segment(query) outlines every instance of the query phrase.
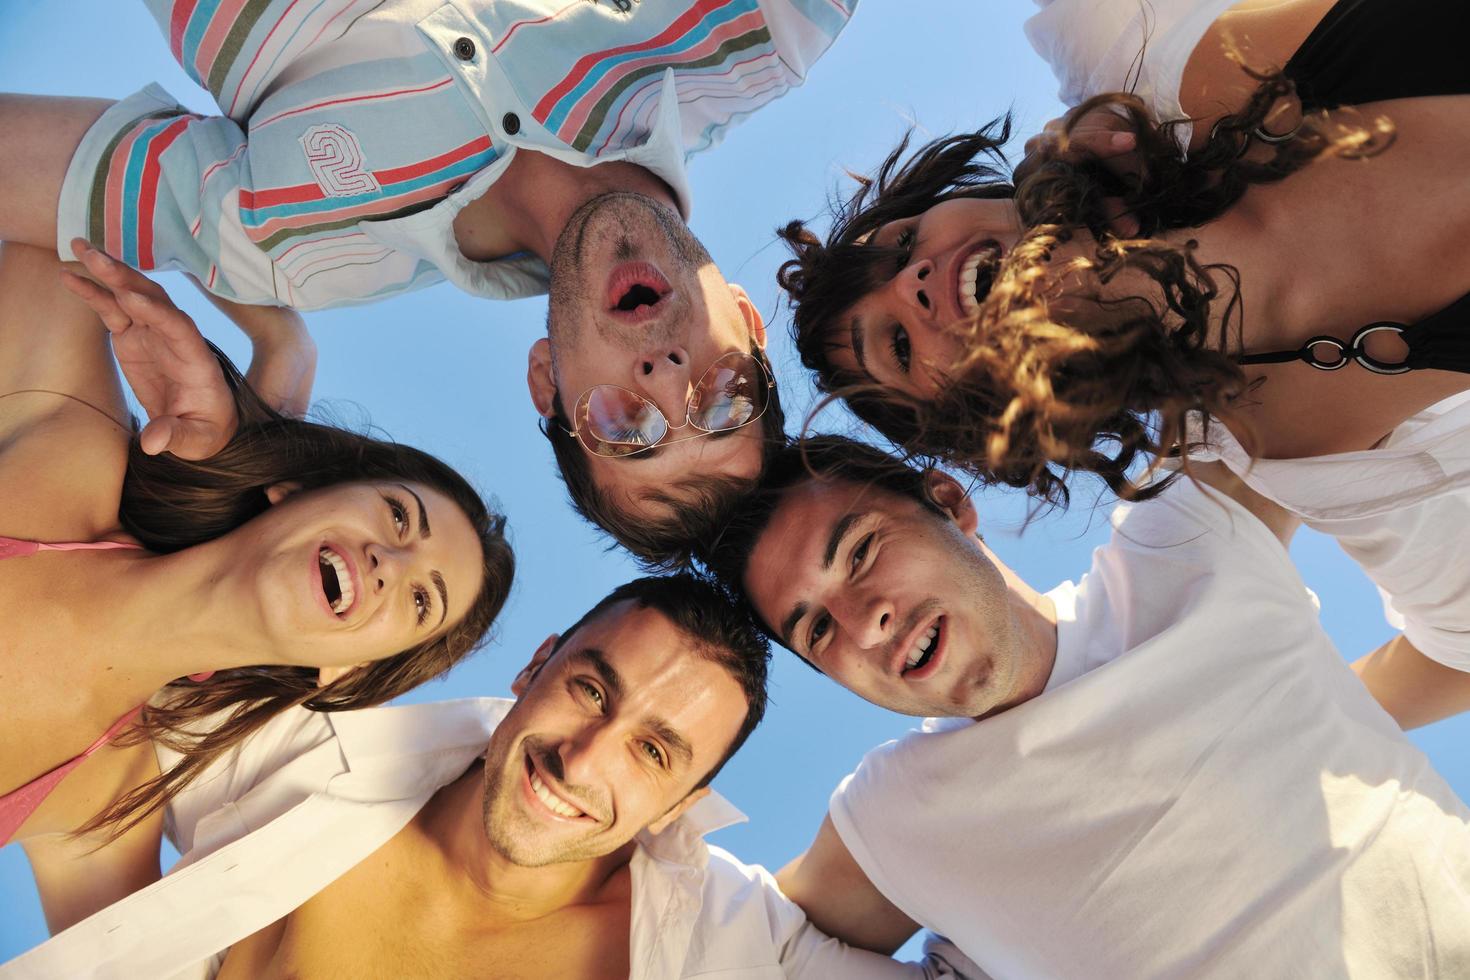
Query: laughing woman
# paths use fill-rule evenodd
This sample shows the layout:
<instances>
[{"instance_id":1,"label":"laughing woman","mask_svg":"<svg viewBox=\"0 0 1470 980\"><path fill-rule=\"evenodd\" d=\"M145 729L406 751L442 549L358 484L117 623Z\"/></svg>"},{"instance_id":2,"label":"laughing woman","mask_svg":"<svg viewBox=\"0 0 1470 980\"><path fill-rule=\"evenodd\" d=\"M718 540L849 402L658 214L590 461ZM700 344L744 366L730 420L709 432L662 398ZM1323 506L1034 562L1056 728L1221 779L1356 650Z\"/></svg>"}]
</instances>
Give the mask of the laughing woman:
<instances>
[{"instance_id":1,"label":"laughing woman","mask_svg":"<svg viewBox=\"0 0 1470 980\"><path fill-rule=\"evenodd\" d=\"M332 712L379 704L445 672L480 643L506 599L514 564L500 518L452 468L417 450L277 414L264 406L227 362L216 362L191 324L152 283L91 249L79 255L102 286L71 280L108 323L64 287L55 256L26 246L0 245L0 559L0 843L23 841L41 888L48 924L55 932L157 878L162 806L210 763L291 705ZM108 337L110 328L116 353L146 408L175 412L144 430L151 449L181 447L225 418L235 430L221 450L202 463L145 451L129 423ZM182 753L182 761L160 774L153 742Z\"/></svg>"},{"instance_id":2,"label":"laughing woman","mask_svg":"<svg viewBox=\"0 0 1470 980\"><path fill-rule=\"evenodd\" d=\"M1172 127L1153 124L1130 96L1103 96L1073 113L1073 124L1118 110L1142 176L1119 180L1099 169L1054 159L1012 188L998 163L1004 127L934 142L905 159L901 148L843 209L825 241L795 223L784 231L797 254L781 275L793 298L798 348L821 385L904 448L1062 504L1075 472L1094 473L1125 497L1159 492L1138 479L1182 447L1193 458L1221 458L1257 490L1338 539L1385 592L1407 635L1359 666L1364 675L1395 658L1425 682L1379 695L1404 725L1424 723L1459 707L1424 701L1434 684L1461 685L1470 666L1470 580L1455 533L1470 520L1470 405L1443 400L1470 387L1470 181L1470 96L1470 72L1444 65L1415 95L1310 116L1286 139L1262 127L1291 95L1289 80L1273 74L1182 162ZM1374 88L1346 75L1308 79L1317 110L1370 97ZM1405 95L1404 79L1385 70L1373 79L1386 94Z\"/></svg>"}]
</instances>

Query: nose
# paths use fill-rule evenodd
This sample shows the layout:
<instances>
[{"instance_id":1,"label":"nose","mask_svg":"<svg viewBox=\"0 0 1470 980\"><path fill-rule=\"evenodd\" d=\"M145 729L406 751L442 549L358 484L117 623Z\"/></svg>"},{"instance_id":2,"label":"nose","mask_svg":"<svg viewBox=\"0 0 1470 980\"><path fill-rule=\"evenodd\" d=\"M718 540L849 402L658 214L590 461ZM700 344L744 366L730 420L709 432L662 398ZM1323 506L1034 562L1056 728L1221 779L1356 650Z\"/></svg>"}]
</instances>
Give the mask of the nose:
<instances>
[{"instance_id":1,"label":"nose","mask_svg":"<svg viewBox=\"0 0 1470 980\"><path fill-rule=\"evenodd\" d=\"M615 746L615 733L611 725L600 723L604 719L598 719L565 738L557 748L561 771L558 775L567 785L578 786L596 785L600 782L599 774L607 774L612 759L609 753Z\"/></svg>"},{"instance_id":2,"label":"nose","mask_svg":"<svg viewBox=\"0 0 1470 980\"><path fill-rule=\"evenodd\" d=\"M391 588L402 577L407 557L401 550L393 546L372 542L365 547L365 585L376 594Z\"/></svg>"},{"instance_id":3,"label":"nose","mask_svg":"<svg viewBox=\"0 0 1470 980\"><path fill-rule=\"evenodd\" d=\"M692 385L689 353L684 348L676 346L669 347L643 353L635 366L634 387L655 403L666 417L671 428L685 424L685 411Z\"/></svg>"},{"instance_id":4,"label":"nose","mask_svg":"<svg viewBox=\"0 0 1470 980\"><path fill-rule=\"evenodd\" d=\"M892 636L896 621L894 604L887 596L875 590L861 591L852 588L828 602L829 611L841 628L847 632L860 647L867 649L880 646Z\"/></svg>"},{"instance_id":5,"label":"nose","mask_svg":"<svg viewBox=\"0 0 1470 980\"><path fill-rule=\"evenodd\" d=\"M900 301L917 315L926 320L931 319L935 314L934 292L936 285L936 267L930 259L921 259L910 262L891 280L891 286Z\"/></svg>"}]
</instances>

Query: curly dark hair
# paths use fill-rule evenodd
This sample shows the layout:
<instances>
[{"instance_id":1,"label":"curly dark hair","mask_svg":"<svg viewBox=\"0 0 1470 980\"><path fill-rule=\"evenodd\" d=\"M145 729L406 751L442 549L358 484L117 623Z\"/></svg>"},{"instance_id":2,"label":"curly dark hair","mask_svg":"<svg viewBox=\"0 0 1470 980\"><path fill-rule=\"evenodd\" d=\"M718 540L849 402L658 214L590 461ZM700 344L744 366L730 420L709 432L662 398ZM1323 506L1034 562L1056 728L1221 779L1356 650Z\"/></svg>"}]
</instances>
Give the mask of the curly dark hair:
<instances>
[{"instance_id":1,"label":"curly dark hair","mask_svg":"<svg viewBox=\"0 0 1470 980\"><path fill-rule=\"evenodd\" d=\"M1093 165L1047 160L1014 188L1005 181L1003 148L1011 134L1009 116L971 133L937 139L907 156L907 138L837 211L825 241L796 221L778 231L796 255L782 267L778 280L790 295L797 346L822 391L845 400L854 413L908 453L966 471L982 481L1026 489L1046 503L1066 506L1071 473L1093 473L1120 497L1142 499L1158 493L1175 477L1152 479L1159 460L1185 443L1189 416L1229 420L1248 384L1231 355L1239 336L1238 276L1232 266L1199 264L1190 242L1180 246L1151 236L1206 223L1226 212L1252 185L1274 182L1325 156L1362 157L1377 153L1392 142L1392 127L1385 119L1355 126L1320 113L1306 117L1293 140L1266 145L1254 136L1280 100L1294 92L1287 77L1247 70L1260 84L1245 108L1215 125L1204 148L1183 159L1174 134L1183 121L1156 124L1132 95L1108 93L1085 102L1070 115L1072 124L1092 109L1109 105L1119 112L1146 162L1140 174L1121 179ZM851 304L889 277L898 251L864 245L865 238L887 221L910 217L955 197L1012 197L1027 231L1004 261L977 316L952 328L965 349L940 395L927 403L844 373L829 356ZM1096 296L1108 295L1107 285L1147 281L1143 294L1100 300L1065 314L1052 307L1063 277L1092 284ZM1114 234L1110 200L1139 223L1139 235L1124 239ZM1091 253L1054 263L1059 246L1084 242L1092 238ZM1143 480L1130 476L1141 463L1147 471Z\"/></svg>"}]
</instances>

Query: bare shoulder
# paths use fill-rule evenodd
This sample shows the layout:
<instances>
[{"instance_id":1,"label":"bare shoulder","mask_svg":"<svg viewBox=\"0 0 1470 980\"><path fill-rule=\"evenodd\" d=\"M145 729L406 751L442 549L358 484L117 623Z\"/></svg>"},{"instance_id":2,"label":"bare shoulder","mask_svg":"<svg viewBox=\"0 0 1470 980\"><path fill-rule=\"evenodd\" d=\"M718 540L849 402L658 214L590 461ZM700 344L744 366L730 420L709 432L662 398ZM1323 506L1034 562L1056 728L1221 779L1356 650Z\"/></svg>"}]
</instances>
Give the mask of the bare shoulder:
<instances>
[{"instance_id":1,"label":"bare shoulder","mask_svg":"<svg viewBox=\"0 0 1470 980\"><path fill-rule=\"evenodd\" d=\"M93 406L51 393L21 393L0 401L0 499L6 500L6 510L0 518L0 533L37 540L92 540L115 529L131 431L123 419L114 419ZM17 424L6 426L7 403L31 402L16 411L25 417Z\"/></svg>"}]
</instances>

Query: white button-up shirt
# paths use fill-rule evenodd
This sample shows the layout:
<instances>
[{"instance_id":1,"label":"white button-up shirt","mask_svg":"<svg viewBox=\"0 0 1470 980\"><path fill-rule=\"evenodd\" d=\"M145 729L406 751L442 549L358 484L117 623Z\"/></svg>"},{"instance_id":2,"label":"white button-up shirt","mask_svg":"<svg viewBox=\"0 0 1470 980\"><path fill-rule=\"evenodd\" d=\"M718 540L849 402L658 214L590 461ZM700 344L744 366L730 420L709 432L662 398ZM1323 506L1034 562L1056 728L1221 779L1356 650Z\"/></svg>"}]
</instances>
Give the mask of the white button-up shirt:
<instances>
[{"instance_id":1,"label":"white button-up shirt","mask_svg":"<svg viewBox=\"0 0 1470 980\"><path fill-rule=\"evenodd\" d=\"M184 856L167 877L85 920L0 968L3 978L203 978L215 975L230 945L282 918L395 836L439 788L457 778L480 754L513 701L485 698L324 714L297 709L278 717L242 747L229 764L208 772L169 804L167 831ZM803 977L817 980L981 976L966 969L957 951L935 942L924 965L905 964L845 945L817 931L763 868L745 865L702 839L706 833L745 818L728 802L713 792L660 834L641 833L632 859L631 976L643 980L703 977ZM161 750L161 765L175 761Z\"/></svg>"},{"instance_id":2,"label":"white button-up shirt","mask_svg":"<svg viewBox=\"0 0 1470 980\"><path fill-rule=\"evenodd\" d=\"M501 177L518 149L536 150L578 168L619 160L646 168L670 186L686 216L690 205L685 158L718 142L730 125L798 85L847 23L857 0L639 0L635 3L564 0L261 0L249 4L146 0L182 67L215 97L221 116L189 114L156 85L116 104L89 130L69 165L59 206L58 247L81 234L139 269L183 269L227 299L311 309L372 301L446 279L478 297L508 299L545 292L548 271L538 258L523 254L477 263L460 254L452 226L457 214Z\"/></svg>"},{"instance_id":3,"label":"white button-up shirt","mask_svg":"<svg viewBox=\"0 0 1470 980\"><path fill-rule=\"evenodd\" d=\"M1253 489L1300 517L1307 526L1333 537L1381 590L1388 619L1425 655L1455 669L1470 670L1470 563L1465 556L1470 547L1470 395L1467 391L1445 400L1404 422L1374 449L1299 459L1252 459L1221 424L1210 427L1210 444L1193 452L1196 459L1222 461Z\"/></svg>"}]
</instances>

